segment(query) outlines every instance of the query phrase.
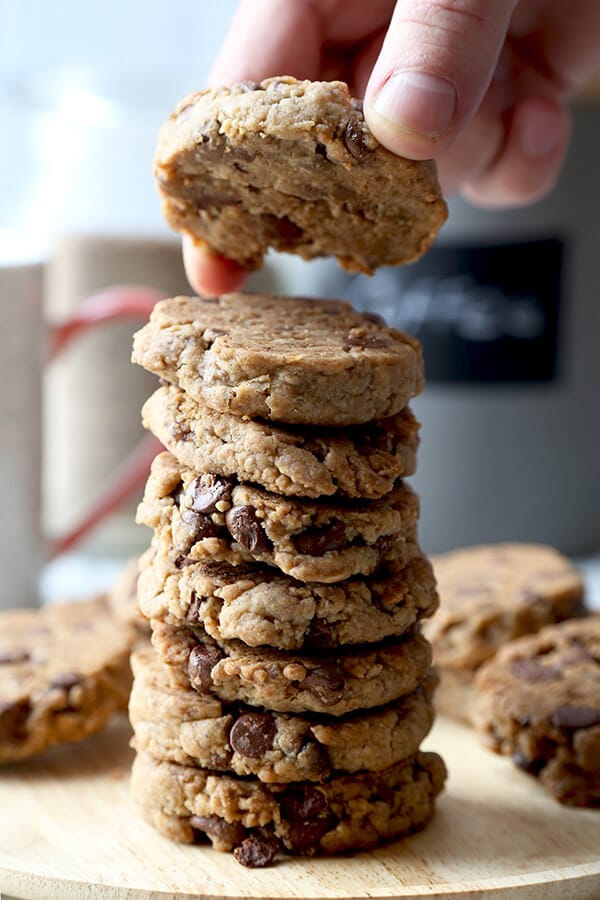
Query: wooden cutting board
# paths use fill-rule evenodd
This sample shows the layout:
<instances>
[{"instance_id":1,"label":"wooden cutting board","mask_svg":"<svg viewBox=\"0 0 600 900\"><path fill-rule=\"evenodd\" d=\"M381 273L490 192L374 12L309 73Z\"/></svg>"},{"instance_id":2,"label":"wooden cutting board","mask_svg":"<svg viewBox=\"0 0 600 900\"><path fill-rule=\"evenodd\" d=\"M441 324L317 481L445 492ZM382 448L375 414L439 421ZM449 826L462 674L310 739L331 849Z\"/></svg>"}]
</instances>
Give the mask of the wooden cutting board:
<instances>
[{"instance_id":1,"label":"wooden cutting board","mask_svg":"<svg viewBox=\"0 0 600 900\"><path fill-rule=\"evenodd\" d=\"M229 856L204 847L177 846L162 838L141 820L128 794L128 769L131 759L126 722L117 723L102 735L76 746L55 748L31 762L3 768L0 773L0 890L26 900L157 900L161 898L269 898L280 900L334 898L443 898L493 900L591 900L600 898L600 811L567 809L555 803L533 779L515 769L509 761L483 750L470 730L440 719L426 745L443 753L451 774L433 823L422 833L379 850L342 858L286 860L266 870L244 870Z\"/></svg>"}]
</instances>

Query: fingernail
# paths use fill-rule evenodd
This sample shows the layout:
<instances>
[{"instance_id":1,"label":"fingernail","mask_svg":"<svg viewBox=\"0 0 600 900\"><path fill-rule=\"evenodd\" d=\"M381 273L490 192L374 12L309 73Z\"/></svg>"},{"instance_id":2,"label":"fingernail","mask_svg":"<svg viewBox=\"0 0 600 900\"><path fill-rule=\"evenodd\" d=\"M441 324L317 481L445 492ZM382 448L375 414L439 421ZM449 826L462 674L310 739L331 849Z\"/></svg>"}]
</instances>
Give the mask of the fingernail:
<instances>
[{"instance_id":1,"label":"fingernail","mask_svg":"<svg viewBox=\"0 0 600 900\"><path fill-rule=\"evenodd\" d=\"M527 110L527 114L523 116L520 125L520 140L524 153L532 159L542 159L552 154L562 140L562 120L553 109L538 106Z\"/></svg>"},{"instance_id":2,"label":"fingernail","mask_svg":"<svg viewBox=\"0 0 600 900\"><path fill-rule=\"evenodd\" d=\"M396 127L406 131L432 138L439 137L448 131L454 118L457 101L456 90L449 81L430 74L410 71L400 71L394 73L384 84L373 101L372 108Z\"/></svg>"}]
</instances>

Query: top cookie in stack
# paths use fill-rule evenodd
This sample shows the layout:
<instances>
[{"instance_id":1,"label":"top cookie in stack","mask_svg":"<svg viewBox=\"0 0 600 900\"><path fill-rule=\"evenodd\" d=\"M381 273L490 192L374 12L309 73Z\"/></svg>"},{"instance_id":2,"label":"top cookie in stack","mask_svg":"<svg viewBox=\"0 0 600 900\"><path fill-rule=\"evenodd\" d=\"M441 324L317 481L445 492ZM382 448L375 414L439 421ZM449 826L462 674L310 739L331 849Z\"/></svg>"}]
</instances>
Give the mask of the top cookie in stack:
<instances>
[{"instance_id":1,"label":"top cookie in stack","mask_svg":"<svg viewBox=\"0 0 600 900\"><path fill-rule=\"evenodd\" d=\"M447 215L432 162L403 159L379 145L364 121L361 102L351 97L345 83L299 81L288 76L193 93L180 103L161 131L154 167L166 219L172 227L210 245L217 252L249 270L259 267L268 247L305 257L335 256L347 270L371 273L379 266L415 261L430 247Z\"/></svg>"}]
</instances>

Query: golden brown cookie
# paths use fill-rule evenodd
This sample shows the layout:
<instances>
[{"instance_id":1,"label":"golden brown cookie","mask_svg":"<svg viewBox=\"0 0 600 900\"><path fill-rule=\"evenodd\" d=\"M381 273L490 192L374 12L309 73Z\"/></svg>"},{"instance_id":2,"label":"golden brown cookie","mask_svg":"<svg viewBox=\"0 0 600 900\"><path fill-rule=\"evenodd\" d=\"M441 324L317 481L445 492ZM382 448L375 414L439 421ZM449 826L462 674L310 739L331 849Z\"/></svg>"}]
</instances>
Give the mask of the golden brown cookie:
<instances>
[{"instance_id":1,"label":"golden brown cookie","mask_svg":"<svg viewBox=\"0 0 600 900\"><path fill-rule=\"evenodd\" d=\"M133 361L182 389L192 398L220 412L293 424L339 426L362 424L396 415L423 389L424 379L421 345L413 338L340 301L253 294L229 294L216 299L178 297L157 303L146 326L134 336Z\"/></svg>"},{"instance_id":2,"label":"golden brown cookie","mask_svg":"<svg viewBox=\"0 0 600 900\"><path fill-rule=\"evenodd\" d=\"M409 161L380 146L367 127L360 102L351 98L345 83L299 81L290 77L279 77L194 93L181 102L161 131L155 162L155 173L168 223L250 270L259 267L268 248L295 253L307 259L333 254L349 270L371 273L377 266L413 262L430 247L447 215L432 161Z\"/></svg>"},{"instance_id":3,"label":"golden brown cookie","mask_svg":"<svg viewBox=\"0 0 600 900\"><path fill-rule=\"evenodd\" d=\"M100 730L114 713L126 709L131 682L129 655L135 639L135 630L116 621L104 597L90 600L52 605L39 610L10 610L0 613L0 764L28 757L54 744L79 740Z\"/></svg>"}]
</instances>

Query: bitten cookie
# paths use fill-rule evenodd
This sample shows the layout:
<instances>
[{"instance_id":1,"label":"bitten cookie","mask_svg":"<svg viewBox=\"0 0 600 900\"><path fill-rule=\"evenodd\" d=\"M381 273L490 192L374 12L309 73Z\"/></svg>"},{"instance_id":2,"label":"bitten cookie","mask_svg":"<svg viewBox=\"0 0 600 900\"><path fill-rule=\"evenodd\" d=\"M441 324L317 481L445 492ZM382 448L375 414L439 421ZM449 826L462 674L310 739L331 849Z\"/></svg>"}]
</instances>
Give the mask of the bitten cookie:
<instances>
[{"instance_id":1,"label":"bitten cookie","mask_svg":"<svg viewBox=\"0 0 600 900\"><path fill-rule=\"evenodd\" d=\"M466 548L431 558L438 585L440 607L434 619L425 624L424 629L433 646L435 664L441 676L440 690L436 697L436 705L439 710L456 718L468 719L470 702L473 696L473 678L478 667L492 656L506 642L523 635L537 632L542 627L579 614L582 608L583 582L578 570L562 555L550 547L531 544L502 543Z\"/></svg>"},{"instance_id":2,"label":"bitten cookie","mask_svg":"<svg viewBox=\"0 0 600 900\"><path fill-rule=\"evenodd\" d=\"M194 93L182 101L161 131L155 161L155 174L163 202L163 211L170 226L189 235L250 270L259 267L268 248L296 253L306 259L333 254L347 270L371 273L377 266L413 262L429 248L447 216L433 162L405 160L379 145L367 127L360 102L352 99L345 83L299 81L290 77L279 77Z\"/></svg>"},{"instance_id":3,"label":"bitten cookie","mask_svg":"<svg viewBox=\"0 0 600 900\"><path fill-rule=\"evenodd\" d=\"M270 295L230 294L213 300L179 297L157 303L147 324L134 337L133 361L187 392L190 397L220 412L300 425L341 426L361 424L397 415L423 388L424 379L421 344L407 334L387 327L371 315L359 313L342 301L289 298Z\"/></svg>"},{"instance_id":4,"label":"bitten cookie","mask_svg":"<svg viewBox=\"0 0 600 900\"><path fill-rule=\"evenodd\" d=\"M412 475L416 468L419 425L408 407L391 418L344 430L274 425L212 410L198 399L192 400L184 391L166 384L148 399L142 410L143 423L180 462L200 474L209 472L255 483L274 493L315 498L337 494L360 498L376 499L390 492L399 478Z\"/></svg>"},{"instance_id":5,"label":"bitten cookie","mask_svg":"<svg viewBox=\"0 0 600 900\"><path fill-rule=\"evenodd\" d=\"M595 616L547 627L535 635L525 637L507 644L479 671L476 681L478 696L473 709L474 722L488 745L496 752L510 755L517 766L537 777L557 800L567 805L600 807L600 616Z\"/></svg>"},{"instance_id":6,"label":"bitten cookie","mask_svg":"<svg viewBox=\"0 0 600 900\"><path fill-rule=\"evenodd\" d=\"M116 621L104 597L78 603L56 604L40 610L11 610L0 613L0 764L26 758L56 743L77 741L100 730L114 713L126 709L131 682L129 654L135 638L135 630Z\"/></svg>"},{"instance_id":7,"label":"bitten cookie","mask_svg":"<svg viewBox=\"0 0 600 900\"><path fill-rule=\"evenodd\" d=\"M137 521L154 529L159 540L167 546L176 566L204 560L223 561L234 565L251 561L265 563L301 581L338 582L358 574L369 575L388 561L407 562L416 542L416 525L418 514L418 498L409 486L402 483L383 499L371 502L350 501L302 500L280 496L256 487L209 474L198 476L166 452L154 459L143 500L138 509Z\"/></svg>"},{"instance_id":8,"label":"bitten cookie","mask_svg":"<svg viewBox=\"0 0 600 900\"><path fill-rule=\"evenodd\" d=\"M141 752L134 761L131 781L132 793L147 821L163 834L174 840L190 843L208 837L215 849L233 852L237 861L248 867L262 867L271 864L280 852L308 855L374 847L386 840L415 832L423 827L433 815L435 798L443 788L446 772L443 762L436 753L419 753L380 772L366 772L332 778L322 783L266 784L254 779L242 779L201 769L160 762Z\"/></svg>"},{"instance_id":9,"label":"bitten cookie","mask_svg":"<svg viewBox=\"0 0 600 900\"><path fill-rule=\"evenodd\" d=\"M337 718L287 714L255 709L241 704L223 705L214 695L172 684L165 669L151 649L136 652L132 658L134 681L129 707L136 749L159 760L204 768L229 771L241 776L254 776L263 782L322 781L335 772L380 771L415 754L430 729L433 719L431 696L434 683L431 678L411 694L381 709Z\"/></svg>"},{"instance_id":10,"label":"bitten cookie","mask_svg":"<svg viewBox=\"0 0 600 900\"><path fill-rule=\"evenodd\" d=\"M338 716L360 709L369 709L385 705L413 692L424 679L431 665L431 647L419 632L410 633L401 639L389 644L340 649L319 655L292 653L272 648L251 648L238 641L216 642L199 629L173 627L152 620L152 642L162 662L168 666L173 683L196 688L202 693L211 692L226 702L241 702L281 712L314 712Z\"/></svg>"},{"instance_id":11,"label":"bitten cookie","mask_svg":"<svg viewBox=\"0 0 600 900\"><path fill-rule=\"evenodd\" d=\"M155 550L139 576L139 604L145 616L168 624L201 626L216 640L238 639L250 646L268 645L284 649L322 649L350 644L371 643L402 635L423 618L432 615L438 606L432 567L426 557L415 546L405 566L391 564L367 579L355 578L333 585L299 582L265 566L250 564L232 565L207 561L176 566L165 548L155 539Z\"/></svg>"}]
</instances>

